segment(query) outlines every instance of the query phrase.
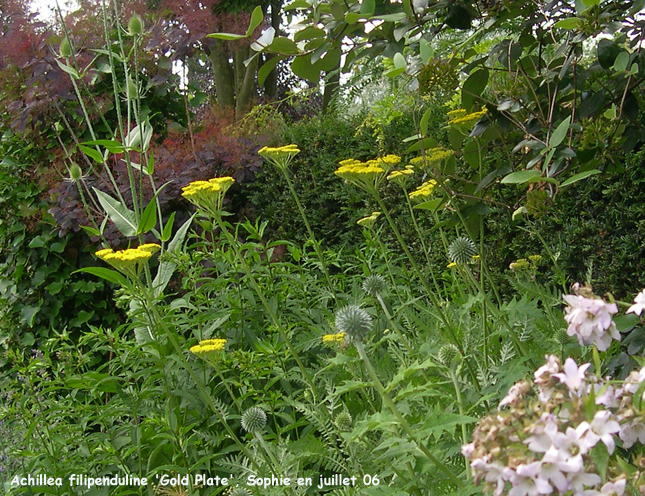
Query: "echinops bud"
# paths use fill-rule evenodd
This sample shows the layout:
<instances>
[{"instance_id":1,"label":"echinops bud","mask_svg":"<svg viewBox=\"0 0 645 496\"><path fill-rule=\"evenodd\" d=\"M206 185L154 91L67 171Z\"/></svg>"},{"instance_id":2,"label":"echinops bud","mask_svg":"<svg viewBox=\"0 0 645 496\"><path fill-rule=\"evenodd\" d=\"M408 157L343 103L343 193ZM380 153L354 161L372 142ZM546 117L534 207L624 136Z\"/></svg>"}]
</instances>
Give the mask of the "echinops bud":
<instances>
[{"instance_id":1,"label":"echinops bud","mask_svg":"<svg viewBox=\"0 0 645 496\"><path fill-rule=\"evenodd\" d=\"M71 57L72 55L72 50L71 45L67 37L65 37L60 43L59 50L60 56L66 58Z\"/></svg>"},{"instance_id":2,"label":"echinops bud","mask_svg":"<svg viewBox=\"0 0 645 496\"><path fill-rule=\"evenodd\" d=\"M464 237L457 238L449 245L448 254L450 261L459 264L466 264L472 262L473 258L477 252L475 244L471 239Z\"/></svg>"},{"instance_id":3,"label":"echinops bud","mask_svg":"<svg viewBox=\"0 0 645 496\"><path fill-rule=\"evenodd\" d=\"M336 314L335 325L340 332L344 332L351 341L359 341L363 339L372 328L372 317L364 310L354 305L348 305L338 310Z\"/></svg>"},{"instance_id":4,"label":"echinops bud","mask_svg":"<svg viewBox=\"0 0 645 496\"><path fill-rule=\"evenodd\" d=\"M378 275L371 275L366 277L362 284L362 289L367 293L374 297L383 292L385 288L385 281L382 276Z\"/></svg>"},{"instance_id":5,"label":"echinops bud","mask_svg":"<svg viewBox=\"0 0 645 496\"><path fill-rule=\"evenodd\" d=\"M241 425L244 430L248 432L257 432L262 430L265 426L267 421L267 417L265 412L258 407L251 407L245 411L242 415L241 420Z\"/></svg>"},{"instance_id":6,"label":"echinops bud","mask_svg":"<svg viewBox=\"0 0 645 496\"><path fill-rule=\"evenodd\" d=\"M335 421L336 426L342 431L347 431L351 430L352 424L352 417L350 413L346 411L342 411L336 416Z\"/></svg>"},{"instance_id":7,"label":"echinops bud","mask_svg":"<svg viewBox=\"0 0 645 496\"><path fill-rule=\"evenodd\" d=\"M441 363L446 366L451 366L454 362L458 362L461 358L460 352L456 346L452 344L446 344L441 347L438 353L438 358Z\"/></svg>"},{"instance_id":8,"label":"echinops bud","mask_svg":"<svg viewBox=\"0 0 645 496\"><path fill-rule=\"evenodd\" d=\"M70 179L74 181L77 181L81 179L83 175L80 166L76 163L72 163L72 164L69 169Z\"/></svg>"}]
</instances>

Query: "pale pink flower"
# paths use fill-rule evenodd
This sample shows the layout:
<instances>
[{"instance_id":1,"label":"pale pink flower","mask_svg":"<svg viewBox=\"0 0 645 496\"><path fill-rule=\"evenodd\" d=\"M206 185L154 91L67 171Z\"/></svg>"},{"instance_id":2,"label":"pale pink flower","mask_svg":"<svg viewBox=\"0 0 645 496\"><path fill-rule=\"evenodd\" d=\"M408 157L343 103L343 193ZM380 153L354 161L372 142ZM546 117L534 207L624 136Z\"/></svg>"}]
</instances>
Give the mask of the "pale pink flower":
<instances>
[{"instance_id":1,"label":"pale pink flower","mask_svg":"<svg viewBox=\"0 0 645 496\"><path fill-rule=\"evenodd\" d=\"M621 429L620 425L616 421L612 419L612 413L606 410L597 411L591 423L582 422L580 426L586 425L587 429L583 429L583 441L588 445L589 449L596 445L599 440L603 442L607 448L609 454L612 454L615 448L615 443L613 434L618 433Z\"/></svg>"},{"instance_id":2,"label":"pale pink flower","mask_svg":"<svg viewBox=\"0 0 645 496\"><path fill-rule=\"evenodd\" d=\"M600 351L605 351L611 343L612 339L620 340L621 338L612 319L612 315L619 312L615 303L610 304L596 298L589 298L579 295L564 295L563 298L568 305L565 311L565 319L569 325L567 330L568 336L576 336L581 345L595 344Z\"/></svg>"},{"instance_id":3,"label":"pale pink flower","mask_svg":"<svg viewBox=\"0 0 645 496\"><path fill-rule=\"evenodd\" d=\"M512 488L509 492L509 496L537 496L541 494L551 494L553 490L552 486L544 479L539 477L541 466L541 462L536 461L529 464L522 464L517 467L514 474L512 474L511 479Z\"/></svg>"},{"instance_id":4,"label":"pale pink flower","mask_svg":"<svg viewBox=\"0 0 645 496\"><path fill-rule=\"evenodd\" d=\"M590 365L590 363L584 364L578 367L575 361L571 358L567 358L564 367L564 373L560 373L552 374L568 387L570 391L576 395L580 395L582 391L582 387L585 379L585 372Z\"/></svg>"},{"instance_id":5,"label":"pale pink flower","mask_svg":"<svg viewBox=\"0 0 645 496\"><path fill-rule=\"evenodd\" d=\"M645 444L645 424L638 420L634 420L627 424L623 424L619 433L619 436L623 442L624 448L629 448L633 446L637 440L638 442Z\"/></svg>"},{"instance_id":6,"label":"pale pink flower","mask_svg":"<svg viewBox=\"0 0 645 496\"><path fill-rule=\"evenodd\" d=\"M570 489L573 490L574 495L583 494L585 485L587 487L595 486L603 481L600 476L594 473L585 473L584 471L581 471L569 474L568 475L568 480L570 485Z\"/></svg>"},{"instance_id":7,"label":"pale pink flower","mask_svg":"<svg viewBox=\"0 0 645 496\"><path fill-rule=\"evenodd\" d=\"M496 484L496 490L495 492L496 496L500 496L504 490L505 486L505 483L513 472L512 470L497 462L488 463L483 458L477 458L471 462L471 467L475 472L479 472L485 474L484 477L487 482Z\"/></svg>"},{"instance_id":8,"label":"pale pink flower","mask_svg":"<svg viewBox=\"0 0 645 496\"><path fill-rule=\"evenodd\" d=\"M640 316L645 308L645 289L638 293L634 300L634 305L630 306L626 313L634 313Z\"/></svg>"}]
</instances>

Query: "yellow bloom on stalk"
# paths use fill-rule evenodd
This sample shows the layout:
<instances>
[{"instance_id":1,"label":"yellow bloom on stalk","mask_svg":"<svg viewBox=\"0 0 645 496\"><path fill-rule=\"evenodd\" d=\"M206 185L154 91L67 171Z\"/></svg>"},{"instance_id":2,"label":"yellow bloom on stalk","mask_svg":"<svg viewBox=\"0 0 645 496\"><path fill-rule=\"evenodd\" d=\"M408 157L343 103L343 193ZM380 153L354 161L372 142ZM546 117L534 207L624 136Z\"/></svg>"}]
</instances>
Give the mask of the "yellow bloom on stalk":
<instances>
[{"instance_id":1,"label":"yellow bloom on stalk","mask_svg":"<svg viewBox=\"0 0 645 496\"><path fill-rule=\"evenodd\" d=\"M518 259L517 261L510 264L509 267L511 270L516 271L525 269L529 268L530 265L528 260L523 258L522 259Z\"/></svg>"},{"instance_id":2,"label":"yellow bloom on stalk","mask_svg":"<svg viewBox=\"0 0 645 496\"><path fill-rule=\"evenodd\" d=\"M264 147L259 150L258 154L282 170L286 170L292 160L301 151L294 143L279 147Z\"/></svg>"},{"instance_id":3,"label":"yellow bloom on stalk","mask_svg":"<svg viewBox=\"0 0 645 496\"><path fill-rule=\"evenodd\" d=\"M430 179L424 183L414 191L409 194L410 199L422 201L427 199L431 197L434 189L437 183L435 179Z\"/></svg>"},{"instance_id":4,"label":"yellow bloom on stalk","mask_svg":"<svg viewBox=\"0 0 645 496\"><path fill-rule=\"evenodd\" d=\"M402 170L396 170L391 172L387 177L387 181L393 181L399 184L399 185L403 185L410 176L414 174L414 170L410 166L406 166L406 168Z\"/></svg>"},{"instance_id":5,"label":"yellow bloom on stalk","mask_svg":"<svg viewBox=\"0 0 645 496\"><path fill-rule=\"evenodd\" d=\"M322 339L323 343L329 345L342 344L345 340L345 335L344 331L339 333L333 334L327 334L322 337Z\"/></svg>"},{"instance_id":6,"label":"yellow bloom on stalk","mask_svg":"<svg viewBox=\"0 0 645 496\"><path fill-rule=\"evenodd\" d=\"M209 212L219 212L222 207L222 202L225 194L235 181L232 177L224 177L214 178L207 181L195 181L182 188L182 196L198 207Z\"/></svg>"},{"instance_id":7,"label":"yellow bloom on stalk","mask_svg":"<svg viewBox=\"0 0 645 496\"><path fill-rule=\"evenodd\" d=\"M204 357L213 352L218 352L223 350L227 341L226 339L209 339L198 342L200 343L190 348L190 352L198 356Z\"/></svg>"},{"instance_id":8,"label":"yellow bloom on stalk","mask_svg":"<svg viewBox=\"0 0 645 496\"><path fill-rule=\"evenodd\" d=\"M369 192L374 192L387 171L380 165L386 163L378 160L372 160L364 163L354 159L347 159L339 162L339 167L334 173L346 181L351 183Z\"/></svg>"},{"instance_id":9,"label":"yellow bloom on stalk","mask_svg":"<svg viewBox=\"0 0 645 496\"><path fill-rule=\"evenodd\" d=\"M527 258L532 262L536 264L542 260L542 256L538 254L536 255L532 255Z\"/></svg>"},{"instance_id":10,"label":"yellow bloom on stalk","mask_svg":"<svg viewBox=\"0 0 645 496\"><path fill-rule=\"evenodd\" d=\"M468 113L465 109L456 109L451 111L447 112L448 119L450 120L457 119L463 117Z\"/></svg>"},{"instance_id":11,"label":"yellow bloom on stalk","mask_svg":"<svg viewBox=\"0 0 645 496\"><path fill-rule=\"evenodd\" d=\"M397 166L401 161L401 157L393 154L389 154L382 157L376 159L376 162L380 165L384 165L388 169Z\"/></svg>"},{"instance_id":12,"label":"yellow bloom on stalk","mask_svg":"<svg viewBox=\"0 0 645 496\"><path fill-rule=\"evenodd\" d=\"M369 229L373 227L377 219L381 214L380 212L376 211L369 216L362 218L357 221L357 224L362 227Z\"/></svg>"},{"instance_id":13,"label":"yellow bloom on stalk","mask_svg":"<svg viewBox=\"0 0 645 496\"><path fill-rule=\"evenodd\" d=\"M465 109L463 114L455 114L451 117L450 113L448 114L449 118L448 125L454 127L460 127L462 128L467 127L475 123L481 119L487 112L487 108L483 107L482 111L474 112L469 114L465 114Z\"/></svg>"},{"instance_id":14,"label":"yellow bloom on stalk","mask_svg":"<svg viewBox=\"0 0 645 496\"><path fill-rule=\"evenodd\" d=\"M457 266L457 263L453 262L450 263L445 267L449 268L453 268Z\"/></svg>"},{"instance_id":15,"label":"yellow bloom on stalk","mask_svg":"<svg viewBox=\"0 0 645 496\"><path fill-rule=\"evenodd\" d=\"M148 243L138 246L140 247L116 251L110 248L99 250L94 253L97 257L106 262L127 275L134 276L138 275L140 269L143 263L146 263L152 256L155 253L161 249L160 245L153 243Z\"/></svg>"}]
</instances>

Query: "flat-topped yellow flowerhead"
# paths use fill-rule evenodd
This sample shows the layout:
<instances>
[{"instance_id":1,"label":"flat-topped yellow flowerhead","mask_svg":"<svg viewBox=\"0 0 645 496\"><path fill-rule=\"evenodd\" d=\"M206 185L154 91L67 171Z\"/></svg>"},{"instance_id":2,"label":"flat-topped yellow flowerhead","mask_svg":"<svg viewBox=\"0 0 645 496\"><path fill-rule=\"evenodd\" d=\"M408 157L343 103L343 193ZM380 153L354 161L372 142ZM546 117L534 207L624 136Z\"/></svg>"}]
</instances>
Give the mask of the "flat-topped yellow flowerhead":
<instances>
[{"instance_id":1,"label":"flat-topped yellow flowerhead","mask_svg":"<svg viewBox=\"0 0 645 496\"><path fill-rule=\"evenodd\" d=\"M469 128L483 117L487 112L487 108L483 107L481 111L474 112L467 114L465 110L461 109L454 111L448 113L449 120L448 122L448 126L464 129Z\"/></svg>"},{"instance_id":2,"label":"flat-topped yellow flowerhead","mask_svg":"<svg viewBox=\"0 0 645 496\"><path fill-rule=\"evenodd\" d=\"M430 166L440 165L443 161L455 155L454 150L446 149L442 147L434 147L426 150L422 156L412 158L410 161L411 166L419 170L423 170Z\"/></svg>"},{"instance_id":3,"label":"flat-topped yellow flowerhead","mask_svg":"<svg viewBox=\"0 0 645 496\"><path fill-rule=\"evenodd\" d=\"M392 181L400 185L400 186L404 186L406 181L414 174L414 170L412 166L406 166L406 168L402 170L395 170L389 173L387 177L387 181Z\"/></svg>"},{"instance_id":4,"label":"flat-topped yellow flowerhead","mask_svg":"<svg viewBox=\"0 0 645 496\"><path fill-rule=\"evenodd\" d=\"M431 197L434 189L437 183L435 179L430 179L424 183L414 191L409 194L410 199L418 201L424 201Z\"/></svg>"},{"instance_id":5,"label":"flat-topped yellow flowerhead","mask_svg":"<svg viewBox=\"0 0 645 496\"><path fill-rule=\"evenodd\" d=\"M191 353L201 357L217 352L224 350L227 340L225 339L209 339L200 341L199 344L194 346L190 348Z\"/></svg>"},{"instance_id":6,"label":"flat-topped yellow flowerhead","mask_svg":"<svg viewBox=\"0 0 645 496\"><path fill-rule=\"evenodd\" d=\"M376 211L369 216L358 219L357 224L360 226L365 228L370 229L373 227L381 213L382 212Z\"/></svg>"},{"instance_id":7,"label":"flat-topped yellow flowerhead","mask_svg":"<svg viewBox=\"0 0 645 496\"><path fill-rule=\"evenodd\" d=\"M114 267L128 276L138 276L140 270L143 264L148 262L152 255L161 249L160 245L153 243L147 243L135 248L115 251L110 248L99 250L95 253L96 256Z\"/></svg>"},{"instance_id":8,"label":"flat-topped yellow flowerhead","mask_svg":"<svg viewBox=\"0 0 645 496\"><path fill-rule=\"evenodd\" d=\"M224 177L214 178L207 181L195 181L182 188L182 196L198 207L209 213L218 213L222 208L222 204L224 196L227 191L235 182L234 178L226 176Z\"/></svg>"},{"instance_id":9,"label":"flat-topped yellow flowerhead","mask_svg":"<svg viewBox=\"0 0 645 496\"><path fill-rule=\"evenodd\" d=\"M279 147L263 147L258 152L259 155L282 170L285 171L295 156L300 153L300 149L294 143Z\"/></svg>"},{"instance_id":10,"label":"flat-topped yellow flowerhead","mask_svg":"<svg viewBox=\"0 0 645 496\"><path fill-rule=\"evenodd\" d=\"M339 162L339 167L334 173L346 181L358 187L371 193L375 192L386 173L386 169L382 167L383 162L372 160L367 162L363 162L353 159L348 159Z\"/></svg>"}]
</instances>

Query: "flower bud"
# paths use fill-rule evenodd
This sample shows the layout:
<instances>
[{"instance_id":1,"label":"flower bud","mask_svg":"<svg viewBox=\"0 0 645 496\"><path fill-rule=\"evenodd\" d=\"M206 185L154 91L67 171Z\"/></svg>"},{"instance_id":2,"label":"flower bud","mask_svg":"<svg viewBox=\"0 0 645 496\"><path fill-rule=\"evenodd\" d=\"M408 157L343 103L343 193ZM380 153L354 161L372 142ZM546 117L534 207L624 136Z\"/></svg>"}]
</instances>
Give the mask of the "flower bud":
<instances>
[{"instance_id":1,"label":"flower bud","mask_svg":"<svg viewBox=\"0 0 645 496\"><path fill-rule=\"evenodd\" d=\"M72 51L71 45L67 37L65 37L60 43L59 50L60 56L66 58L71 57L73 52Z\"/></svg>"},{"instance_id":2,"label":"flower bud","mask_svg":"<svg viewBox=\"0 0 645 496\"><path fill-rule=\"evenodd\" d=\"M143 31L143 22L141 17L137 13L133 13L129 21L128 28L128 34L132 36L138 36L142 35Z\"/></svg>"},{"instance_id":3,"label":"flower bud","mask_svg":"<svg viewBox=\"0 0 645 496\"><path fill-rule=\"evenodd\" d=\"M336 426L342 431L347 431L351 430L352 424L352 417L350 413L346 411L342 411L336 416L335 421Z\"/></svg>"},{"instance_id":4,"label":"flower bud","mask_svg":"<svg viewBox=\"0 0 645 496\"><path fill-rule=\"evenodd\" d=\"M466 264L471 262L473 258L477 253L476 247L473 241L466 237L458 237L449 245L448 254L450 261L459 264Z\"/></svg>"},{"instance_id":5,"label":"flower bud","mask_svg":"<svg viewBox=\"0 0 645 496\"><path fill-rule=\"evenodd\" d=\"M72 163L71 167L69 169L70 179L74 181L79 181L82 177L82 171L80 167L77 163Z\"/></svg>"},{"instance_id":6,"label":"flower bud","mask_svg":"<svg viewBox=\"0 0 645 496\"><path fill-rule=\"evenodd\" d=\"M364 310L354 305L348 305L338 310L336 314L335 325L340 332L344 332L351 341L361 341L372 328L372 317Z\"/></svg>"},{"instance_id":7,"label":"flower bud","mask_svg":"<svg viewBox=\"0 0 645 496\"><path fill-rule=\"evenodd\" d=\"M258 407L251 407L245 411L242 415L241 420L241 425L244 430L248 432L257 432L262 430L265 426L267 421L267 417L265 412Z\"/></svg>"}]
</instances>

